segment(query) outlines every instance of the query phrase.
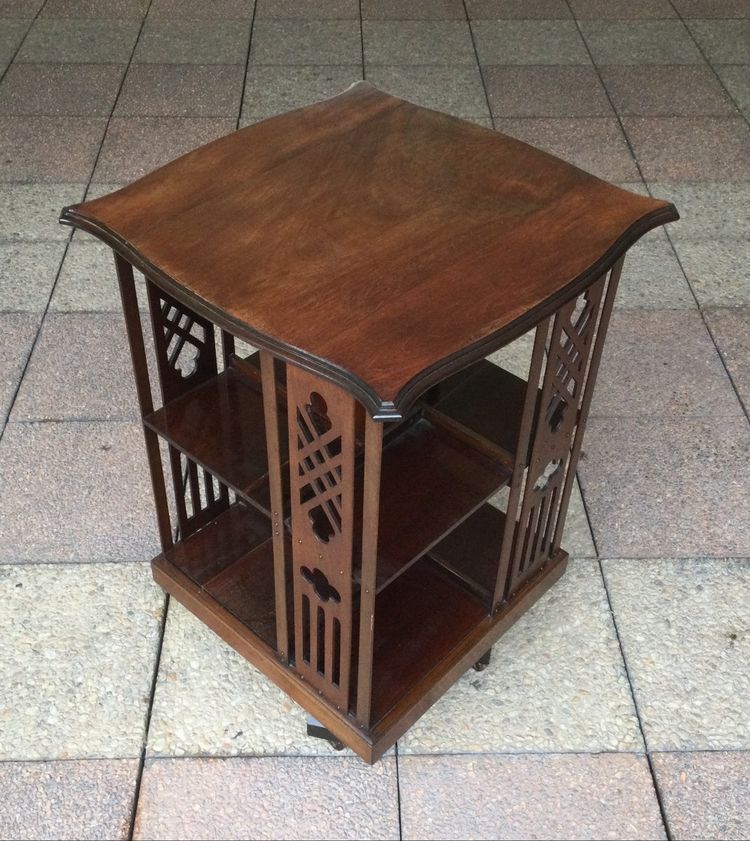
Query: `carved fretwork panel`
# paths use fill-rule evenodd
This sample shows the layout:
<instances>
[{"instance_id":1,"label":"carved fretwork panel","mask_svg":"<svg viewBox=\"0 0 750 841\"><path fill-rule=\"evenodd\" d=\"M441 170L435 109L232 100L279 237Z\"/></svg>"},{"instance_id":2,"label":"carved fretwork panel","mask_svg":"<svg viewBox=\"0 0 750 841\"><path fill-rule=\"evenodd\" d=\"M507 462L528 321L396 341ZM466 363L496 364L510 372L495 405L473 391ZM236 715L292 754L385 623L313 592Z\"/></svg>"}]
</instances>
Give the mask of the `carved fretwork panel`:
<instances>
[{"instance_id":1,"label":"carved fretwork panel","mask_svg":"<svg viewBox=\"0 0 750 841\"><path fill-rule=\"evenodd\" d=\"M229 506L229 489L209 472L173 447L169 447L170 459L176 494L175 499L180 540L201 528L216 517Z\"/></svg>"},{"instance_id":2,"label":"carved fretwork panel","mask_svg":"<svg viewBox=\"0 0 750 841\"><path fill-rule=\"evenodd\" d=\"M328 699L342 709L348 708L351 648L355 400L339 388L290 365L287 380L291 513L293 557L295 651L295 668Z\"/></svg>"},{"instance_id":3,"label":"carved fretwork panel","mask_svg":"<svg viewBox=\"0 0 750 841\"><path fill-rule=\"evenodd\" d=\"M593 387L592 378L588 378L589 366L602 308L606 277L602 277L580 296L562 307L554 317L548 341L539 412L535 427L511 552L508 593L514 592L521 584L549 561L559 548L559 519L564 515L563 498L567 497L566 483L572 481L576 467L573 457L574 441L577 425L586 419L581 414L585 390Z\"/></svg>"},{"instance_id":4,"label":"carved fretwork panel","mask_svg":"<svg viewBox=\"0 0 750 841\"><path fill-rule=\"evenodd\" d=\"M217 363L213 324L198 315L150 282L147 284L158 370L163 400L167 402L185 393L217 374Z\"/></svg>"}]
</instances>

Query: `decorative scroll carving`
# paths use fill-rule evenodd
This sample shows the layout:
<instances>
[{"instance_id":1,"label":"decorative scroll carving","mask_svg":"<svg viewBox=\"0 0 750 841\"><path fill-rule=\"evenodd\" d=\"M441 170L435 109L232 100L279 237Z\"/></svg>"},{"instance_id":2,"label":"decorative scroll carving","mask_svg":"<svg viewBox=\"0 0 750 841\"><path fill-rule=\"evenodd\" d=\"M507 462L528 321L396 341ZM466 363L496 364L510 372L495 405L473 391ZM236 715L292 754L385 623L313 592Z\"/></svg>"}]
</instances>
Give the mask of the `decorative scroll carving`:
<instances>
[{"instance_id":1,"label":"decorative scroll carving","mask_svg":"<svg viewBox=\"0 0 750 841\"><path fill-rule=\"evenodd\" d=\"M344 710L348 708L351 647L354 460L354 399L336 387L290 365L287 379L292 520L295 637L295 664L298 671L328 699Z\"/></svg>"}]
</instances>

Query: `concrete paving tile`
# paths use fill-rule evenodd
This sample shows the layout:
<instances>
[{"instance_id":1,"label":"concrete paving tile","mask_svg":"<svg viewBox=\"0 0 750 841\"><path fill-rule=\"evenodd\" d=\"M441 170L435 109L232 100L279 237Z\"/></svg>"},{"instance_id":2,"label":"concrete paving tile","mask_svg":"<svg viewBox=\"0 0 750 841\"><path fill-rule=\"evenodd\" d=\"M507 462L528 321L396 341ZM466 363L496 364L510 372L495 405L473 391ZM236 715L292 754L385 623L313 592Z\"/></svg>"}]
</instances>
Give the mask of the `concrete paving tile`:
<instances>
[{"instance_id":1,"label":"concrete paving tile","mask_svg":"<svg viewBox=\"0 0 750 841\"><path fill-rule=\"evenodd\" d=\"M141 20L149 8L149 0L47 0L40 14L41 18L100 19L112 19Z\"/></svg>"},{"instance_id":2,"label":"concrete paving tile","mask_svg":"<svg viewBox=\"0 0 750 841\"><path fill-rule=\"evenodd\" d=\"M184 64L245 64L250 35L250 21L221 21L169 20L153 19L149 17L145 24L132 60L138 64L150 63L163 64L173 63Z\"/></svg>"},{"instance_id":3,"label":"concrete paving tile","mask_svg":"<svg viewBox=\"0 0 750 841\"><path fill-rule=\"evenodd\" d=\"M25 367L39 326L40 315L2 313L0 317L0 332L4 338L0 346L0 421L4 422Z\"/></svg>"},{"instance_id":4,"label":"concrete paving tile","mask_svg":"<svg viewBox=\"0 0 750 841\"><path fill-rule=\"evenodd\" d=\"M11 61L28 30L31 24L31 20L19 18L21 19L5 19L0 30L0 64L5 65Z\"/></svg>"},{"instance_id":5,"label":"concrete paving tile","mask_svg":"<svg viewBox=\"0 0 750 841\"><path fill-rule=\"evenodd\" d=\"M462 0L423 0L419 3L410 2L410 0L362 0L361 6L362 18L366 20L451 20L465 20L466 14Z\"/></svg>"},{"instance_id":6,"label":"concrete paving tile","mask_svg":"<svg viewBox=\"0 0 750 841\"><path fill-rule=\"evenodd\" d=\"M134 420L140 418L123 318L119 313L53 313L46 317L11 414L11 421L62 420Z\"/></svg>"},{"instance_id":7,"label":"concrete paving tile","mask_svg":"<svg viewBox=\"0 0 750 841\"><path fill-rule=\"evenodd\" d=\"M41 17L35 21L25 40L17 58L18 62L77 63L128 63L141 26L137 20L60 20Z\"/></svg>"},{"instance_id":8,"label":"concrete paving tile","mask_svg":"<svg viewBox=\"0 0 750 841\"><path fill-rule=\"evenodd\" d=\"M0 84L0 113L9 115L88 116L110 116L125 69L125 65L25 64L14 63Z\"/></svg>"},{"instance_id":9,"label":"concrete paving tile","mask_svg":"<svg viewBox=\"0 0 750 841\"><path fill-rule=\"evenodd\" d=\"M139 758L144 738L153 666L158 646L165 595L152 581L148 564L59 564L55 565L0 566L0 589L5 607L0 617L4 644L0 653L0 717L3 723L0 759L30 760L34 759Z\"/></svg>"},{"instance_id":10,"label":"concrete paving tile","mask_svg":"<svg viewBox=\"0 0 750 841\"><path fill-rule=\"evenodd\" d=\"M59 213L63 206L75 203L82 199L86 189L86 183L64 184L4 184L3 189L3 201L0 205L0 240L23 241L64 241L70 237L71 229L60 225L58 221Z\"/></svg>"},{"instance_id":11,"label":"concrete paving tile","mask_svg":"<svg viewBox=\"0 0 750 841\"><path fill-rule=\"evenodd\" d=\"M341 838L362 839L395 839L399 837L398 790L396 760L388 757L371 768L355 758L272 758L150 760L144 771L134 835L137 839L282 838L317 839Z\"/></svg>"},{"instance_id":12,"label":"concrete paving tile","mask_svg":"<svg viewBox=\"0 0 750 841\"><path fill-rule=\"evenodd\" d=\"M750 65L716 65L714 68L729 94L746 117L750 119Z\"/></svg>"},{"instance_id":13,"label":"concrete paving tile","mask_svg":"<svg viewBox=\"0 0 750 841\"><path fill-rule=\"evenodd\" d=\"M44 5L44 0L0 0L0 19L19 18L33 19Z\"/></svg>"},{"instance_id":14,"label":"concrete paving tile","mask_svg":"<svg viewBox=\"0 0 750 841\"><path fill-rule=\"evenodd\" d=\"M359 3L355 0L257 0L255 18L257 20L274 19L310 19L315 20L332 19L336 20L345 19L359 20Z\"/></svg>"},{"instance_id":15,"label":"concrete paving tile","mask_svg":"<svg viewBox=\"0 0 750 841\"><path fill-rule=\"evenodd\" d=\"M581 22L583 34L595 61L599 65L703 64L703 58L682 22L666 20L648 21L607 21L594 20Z\"/></svg>"},{"instance_id":16,"label":"concrete paving tile","mask_svg":"<svg viewBox=\"0 0 750 841\"><path fill-rule=\"evenodd\" d=\"M229 133L235 129L235 120L228 118L132 117L113 117L109 124L93 179L102 182L113 181L126 183L136 179L203 144Z\"/></svg>"},{"instance_id":17,"label":"concrete paving tile","mask_svg":"<svg viewBox=\"0 0 750 841\"><path fill-rule=\"evenodd\" d=\"M466 6L469 17L473 20L486 19L490 20L509 19L536 19L549 20L570 19L571 15L569 5L563 0L467 0Z\"/></svg>"},{"instance_id":18,"label":"concrete paving tile","mask_svg":"<svg viewBox=\"0 0 750 841\"><path fill-rule=\"evenodd\" d=\"M617 20L668 19L678 17L668 0L569 0L574 15L578 20L607 19Z\"/></svg>"},{"instance_id":19,"label":"concrete paving tile","mask_svg":"<svg viewBox=\"0 0 750 841\"><path fill-rule=\"evenodd\" d=\"M605 556L630 558L637 557L750 556L750 530L746 513L750 504L750 435L745 419L727 416L721 419L663 418L591 418L588 423L578 473L599 552Z\"/></svg>"},{"instance_id":20,"label":"concrete paving tile","mask_svg":"<svg viewBox=\"0 0 750 841\"><path fill-rule=\"evenodd\" d=\"M590 65L590 59L574 21L524 20L478 20L471 23L480 64L561 65Z\"/></svg>"},{"instance_id":21,"label":"concrete paving tile","mask_svg":"<svg viewBox=\"0 0 750 841\"><path fill-rule=\"evenodd\" d=\"M399 740L399 754L458 753L643 750L643 744L598 564L592 560L572 560L564 576L494 645L491 663L481 674L470 670Z\"/></svg>"},{"instance_id":22,"label":"concrete paving tile","mask_svg":"<svg viewBox=\"0 0 750 841\"><path fill-rule=\"evenodd\" d=\"M750 411L750 306L727 309L710 309L705 312L710 330L718 346L737 391L747 410Z\"/></svg>"},{"instance_id":23,"label":"concrete paving tile","mask_svg":"<svg viewBox=\"0 0 750 841\"><path fill-rule=\"evenodd\" d=\"M647 762L643 756L610 754L582 755L438 757L402 757L398 763L404 837L414 839L504 838L525 839L645 839L666 838Z\"/></svg>"},{"instance_id":24,"label":"concrete paving tile","mask_svg":"<svg viewBox=\"0 0 750 841\"><path fill-rule=\"evenodd\" d=\"M567 117L612 116L613 112L604 89L593 67L548 66L544 67L515 67L490 65L483 68L485 82L492 112L495 117Z\"/></svg>"},{"instance_id":25,"label":"concrete paving tile","mask_svg":"<svg viewBox=\"0 0 750 841\"><path fill-rule=\"evenodd\" d=\"M750 64L750 20L688 20L686 24L700 46L709 62L724 64Z\"/></svg>"},{"instance_id":26,"label":"concrete paving tile","mask_svg":"<svg viewBox=\"0 0 750 841\"><path fill-rule=\"evenodd\" d=\"M52 838L79 841L101 839L128 839L139 761L132 759L120 760L81 760L0 764L0 785L4 794L0 807L0 835L6 839Z\"/></svg>"},{"instance_id":27,"label":"concrete paving tile","mask_svg":"<svg viewBox=\"0 0 750 841\"><path fill-rule=\"evenodd\" d=\"M359 21L350 20L330 21L295 20L259 20L254 23L250 57L250 63L255 64L278 65L354 65L361 68L362 52Z\"/></svg>"},{"instance_id":28,"label":"concrete paving tile","mask_svg":"<svg viewBox=\"0 0 750 841\"><path fill-rule=\"evenodd\" d=\"M697 309L690 311L672 310L620 311L613 313L591 408L591 416L620 418L631 417L713 417L740 416L742 411L720 358Z\"/></svg>"},{"instance_id":29,"label":"concrete paving tile","mask_svg":"<svg viewBox=\"0 0 750 841\"><path fill-rule=\"evenodd\" d=\"M750 306L750 242L738 240L717 240L709 242L696 242L686 241L677 243L677 253L686 275L702 307L715 306Z\"/></svg>"},{"instance_id":30,"label":"concrete paving tile","mask_svg":"<svg viewBox=\"0 0 750 841\"><path fill-rule=\"evenodd\" d=\"M645 178L650 181L673 180L706 181L725 179L733 181L750 181L750 131L746 122L739 117L624 117L623 124Z\"/></svg>"},{"instance_id":31,"label":"concrete paving tile","mask_svg":"<svg viewBox=\"0 0 750 841\"><path fill-rule=\"evenodd\" d=\"M176 19L227 20L252 19L255 5L254 0L213 0L209 4L202 0L153 0L149 9L149 17L153 18Z\"/></svg>"},{"instance_id":32,"label":"concrete paving tile","mask_svg":"<svg viewBox=\"0 0 750 841\"><path fill-rule=\"evenodd\" d=\"M645 66L604 66L600 68L604 82L618 113L622 115L666 116L727 115L737 114L734 106L711 69L705 65L649 65Z\"/></svg>"},{"instance_id":33,"label":"concrete paving tile","mask_svg":"<svg viewBox=\"0 0 750 841\"><path fill-rule=\"evenodd\" d=\"M242 113L242 121L247 122L277 115L324 99L342 92L361 75L354 66L326 66L322 65L300 66L255 66L251 65L248 69Z\"/></svg>"},{"instance_id":34,"label":"concrete paving tile","mask_svg":"<svg viewBox=\"0 0 750 841\"><path fill-rule=\"evenodd\" d=\"M652 232L629 250L626 257L615 304L616 309L691 309L695 307L695 301L681 269L671 245L662 232Z\"/></svg>"},{"instance_id":35,"label":"concrete paving tile","mask_svg":"<svg viewBox=\"0 0 750 841\"><path fill-rule=\"evenodd\" d=\"M306 712L183 607L173 601L170 605L150 726L148 745L149 756L207 755L334 755L335 751L326 741L306 736Z\"/></svg>"},{"instance_id":36,"label":"concrete paving tile","mask_svg":"<svg viewBox=\"0 0 750 841\"><path fill-rule=\"evenodd\" d=\"M601 178L612 181L638 180L638 171L617 120L613 118L550 118L496 119L495 123L498 130L551 153Z\"/></svg>"},{"instance_id":37,"label":"concrete paving tile","mask_svg":"<svg viewBox=\"0 0 750 841\"><path fill-rule=\"evenodd\" d=\"M463 65L455 66L373 66L367 70L368 80L384 90L426 107L461 117L482 116L490 117L481 76L477 66Z\"/></svg>"},{"instance_id":38,"label":"concrete paving tile","mask_svg":"<svg viewBox=\"0 0 750 841\"><path fill-rule=\"evenodd\" d=\"M464 21L418 21L366 20L362 25L365 66L380 65L475 65L476 58L468 24Z\"/></svg>"},{"instance_id":39,"label":"concrete paving tile","mask_svg":"<svg viewBox=\"0 0 750 841\"><path fill-rule=\"evenodd\" d=\"M667 820L674 838L716 838L741 840L750 837L750 752L724 752L682 753L654 753L651 759Z\"/></svg>"},{"instance_id":40,"label":"concrete paving tile","mask_svg":"<svg viewBox=\"0 0 750 841\"><path fill-rule=\"evenodd\" d=\"M750 560L683 559L650 561L603 561L605 576L647 743L648 750L749 749L750 735L747 725L750 714L750 609L746 595L750 582Z\"/></svg>"},{"instance_id":41,"label":"concrete paving tile","mask_svg":"<svg viewBox=\"0 0 750 841\"><path fill-rule=\"evenodd\" d=\"M750 8L745 0L673 0L674 7L683 17L705 19L716 18L725 19L750 17Z\"/></svg>"},{"instance_id":42,"label":"concrete paving tile","mask_svg":"<svg viewBox=\"0 0 750 841\"><path fill-rule=\"evenodd\" d=\"M677 244L684 242L705 242L719 240L745 239L750 228L750 185L746 183L712 183L694 184L674 182L648 182L655 197L667 198L674 203L681 215L680 221L668 227L670 239Z\"/></svg>"},{"instance_id":43,"label":"concrete paving tile","mask_svg":"<svg viewBox=\"0 0 750 841\"><path fill-rule=\"evenodd\" d=\"M106 121L105 117L95 117L0 116L0 182L21 182L25 181L46 182L85 181L89 179L104 132Z\"/></svg>"},{"instance_id":44,"label":"concrete paving tile","mask_svg":"<svg viewBox=\"0 0 750 841\"><path fill-rule=\"evenodd\" d=\"M45 309L65 250L65 243L28 243L0 242L0 311L23 312L40 312Z\"/></svg>"},{"instance_id":45,"label":"concrete paving tile","mask_svg":"<svg viewBox=\"0 0 750 841\"><path fill-rule=\"evenodd\" d=\"M0 563L53 562L139 561L152 558L159 552L151 489L140 424L119 422L54 423L8 424L0 442L0 486L14 490L0 495Z\"/></svg>"},{"instance_id":46,"label":"concrete paving tile","mask_svg":"<svg viewBox=\"0 0 750 841\"><path fill-rule=\"evenodd\" d=\"M132 64L129 69L114 113L119 117L134 116L236 117L239 111L243 84L244 68L239 65Z\"/></svg>"}]
</instances>

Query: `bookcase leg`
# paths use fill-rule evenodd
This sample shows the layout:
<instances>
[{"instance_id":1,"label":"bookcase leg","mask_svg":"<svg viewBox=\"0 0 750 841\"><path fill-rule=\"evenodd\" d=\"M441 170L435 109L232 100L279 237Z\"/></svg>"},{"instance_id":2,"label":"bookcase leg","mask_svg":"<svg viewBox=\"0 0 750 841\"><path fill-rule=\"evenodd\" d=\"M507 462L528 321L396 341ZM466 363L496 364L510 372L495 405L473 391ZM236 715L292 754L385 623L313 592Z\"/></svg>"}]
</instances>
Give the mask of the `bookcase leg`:
<instances>
[{"instance_id":1,"label":"bookcase leg","mask_svg":"<svg viewBox=\"0 0 750 841\"><path fill-rule=\"evenodd\" d=\"M316 719L312 715L307 715L307 735L329 742L336 752L344 749L344 744L330 731Z\"/></svg>"},{"instance_id":2,"label":"bookcase leg","mask_svg":"<svg viewBox=\"0 0 750 841\"><path fill-rule=\"evenodd\" d=\"M472 668L476 671L480 672L487 668L490 664L491 660L492 649L491 648L475 662Z\"/></svg>"}]
</instances>

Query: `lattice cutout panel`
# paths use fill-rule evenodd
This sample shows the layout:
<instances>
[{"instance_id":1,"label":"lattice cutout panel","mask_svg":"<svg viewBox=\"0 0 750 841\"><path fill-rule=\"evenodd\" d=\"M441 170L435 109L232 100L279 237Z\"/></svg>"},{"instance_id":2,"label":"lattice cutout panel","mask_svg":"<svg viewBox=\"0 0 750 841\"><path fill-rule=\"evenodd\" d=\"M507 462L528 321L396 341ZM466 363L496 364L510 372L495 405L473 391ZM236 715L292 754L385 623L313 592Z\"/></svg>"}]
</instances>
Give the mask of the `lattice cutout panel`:
<instances>
[{"instance_id":1,"label":"lattice cutout panel","mask_svg":"<svg viewBox=\"0 0 750 841\"><path fill-rule=\"evenodd\" d=\"M526 580L548 562L559 548L558 525L566 482L572 481L576 465L572 463L572 450L576 428L580 421L584 392L594 384L588 381L589 364L601 314L606 277L602 277L580 296L562 307L555 315L548 344L539 415L526 474L521 505L512 546L509 593L514 592Z\"/></svg>"},{"instance_id":2,"label":"lattice cutout panel","mask_svg":"<svg viewBox=\"0 0 750 841\"><path fill-rule=\"evenodd\" d=\"M287 371L294 597L295 668L327 698L342 709L348 709L351 651L353 514L354 498L354 437L355 401L339 388L290 365Z\"/></svg>"},{"instance_id":3,"label":"lattice cutout panel","mask_svg":"<svg viewBox=\"0 0 750 841\"><path fill-rule=\"evenodd\" d=\"M170 446L170 459L176 487L176 507L180 538L183 539L201 528L216 517L230 505L229 489L208 471L202 468L189 458Z\"/></svg>"}]
</instances>

